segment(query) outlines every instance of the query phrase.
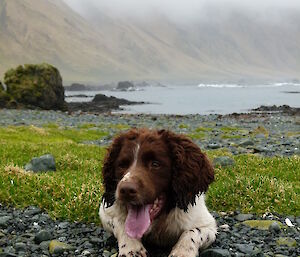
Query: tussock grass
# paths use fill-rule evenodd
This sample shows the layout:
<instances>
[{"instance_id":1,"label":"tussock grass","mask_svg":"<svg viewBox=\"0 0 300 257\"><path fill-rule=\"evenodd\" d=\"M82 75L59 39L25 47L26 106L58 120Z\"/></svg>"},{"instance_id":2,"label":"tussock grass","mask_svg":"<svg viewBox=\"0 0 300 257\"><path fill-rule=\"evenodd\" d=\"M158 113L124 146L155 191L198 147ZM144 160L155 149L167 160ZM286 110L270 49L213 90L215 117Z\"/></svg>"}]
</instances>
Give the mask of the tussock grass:
<instances>
[{"instance_id":1,"label":"tussock grass","mask_svg":"<svg viewBox=\"0 0 300 257\"><path fill-rule=\"evenodd\" d=\"M296 156L288 158L284 157L263 158L255 155L243 155L235 157L236 165L230 168L215 168L216 180L211 186L208 193L207 198L208 205L213 209L220 210L233 210L238 209L246 213L257 213L274 212L300 216L300 157Z\"/></svg>"},{"instance_id":2,"label":"tussock grass","mask_svg":"<svg viewBox=\"0 0 300 257\"><path fill-rule=\"evenodd\" d=\"M99 223L98 209L103 191L101 169L105 151L103 147L81 144L82 141L98 139L106 135L107 127L100 128L89 125L77 129L65 128L50 125L40 128L31 126L23 127L10 127L0 128L0 202L19 207L24 207L30 205L36 205L48 211L53 218L58 218ZM271 212L276 212L285 214L300 215L300 157L282 158L277 157L271 158L264 158L253 155L235 156L236 166L229 168L215 168L216 180L211 186L207 194L207 202L210 209L218 211L227 211L239 209L244 212L260 213ZM47 153L52 153L56 159L57 171L37 174L25 172L22 167L33 158ZM231 155L227 150L220 149L208 152L210 159L222 155Z\"/></svg>"}]
</instances>

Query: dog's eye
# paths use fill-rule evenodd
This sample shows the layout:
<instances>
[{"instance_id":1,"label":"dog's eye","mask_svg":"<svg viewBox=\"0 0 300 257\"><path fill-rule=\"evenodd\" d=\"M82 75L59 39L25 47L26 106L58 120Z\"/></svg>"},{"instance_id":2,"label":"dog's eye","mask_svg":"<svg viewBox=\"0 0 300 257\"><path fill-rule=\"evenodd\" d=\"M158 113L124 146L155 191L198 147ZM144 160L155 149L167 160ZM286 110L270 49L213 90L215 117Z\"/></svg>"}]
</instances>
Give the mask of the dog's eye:
<instances>
[{"instance_id":1,"label":"dog's eye","mask_svg":"<svg viewBox=\"0 0 300 257\"><path fill-rule=\"evenodd\" d=\"M154 168L159 168L161 165L159 161L152 161L151 163L151 167Z\"/></svg>"}]
</instances>

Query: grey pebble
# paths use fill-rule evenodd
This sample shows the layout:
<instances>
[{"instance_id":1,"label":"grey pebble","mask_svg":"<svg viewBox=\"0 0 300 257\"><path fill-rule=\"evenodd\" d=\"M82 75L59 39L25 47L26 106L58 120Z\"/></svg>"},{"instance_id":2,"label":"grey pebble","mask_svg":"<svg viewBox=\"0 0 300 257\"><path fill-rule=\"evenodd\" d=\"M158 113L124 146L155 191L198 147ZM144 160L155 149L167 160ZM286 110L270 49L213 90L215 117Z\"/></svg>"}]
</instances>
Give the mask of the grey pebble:
<instances>
[{"instance_id":1,"label":"grey pebble","mask_svg":"<svg viewBox=\"0 0 300 257\"><path fill-rule=\"evenodd\" d=\"M38 232L35 236L34 240L36 244L39 244L44 241L48 241L52 239L52 236L50 232L46 230L42 230Z\"/></svg>"},{"instance_id":2,"label":"grey pebble","mask_svg":"<svg viewBox=\"0 0 300 257\"><path fill-rule=\"evenodd\" d=\"M281 229L278 223L277 222L273 222L269 227L269 231L271 232L278 233L282 230Z\"/></svg>"}]
</instances>

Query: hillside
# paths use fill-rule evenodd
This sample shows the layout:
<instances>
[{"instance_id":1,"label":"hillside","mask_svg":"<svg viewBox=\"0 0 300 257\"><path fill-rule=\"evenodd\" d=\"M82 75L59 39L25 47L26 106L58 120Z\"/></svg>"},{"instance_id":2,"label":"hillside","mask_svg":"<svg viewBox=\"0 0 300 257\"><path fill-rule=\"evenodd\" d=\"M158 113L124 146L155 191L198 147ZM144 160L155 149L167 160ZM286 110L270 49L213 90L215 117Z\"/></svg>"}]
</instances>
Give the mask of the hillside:
<instances>
[{"instance_id":1,"label":"hillside","mask_svg":"<svg viewBox=\"0 0 300 257\"><path fill-rule=\"evenodd\" d=\"M206 16L211 19L202 19L189 23L181 23L170 19L160 12L146 19L137 19L133 17L116 17L106 10L94 9L89 10L89 15L81 15L74 11L61 0L1 0L0 5L0 75L8 68L21 63L48 62L58 67L63 75L65 81L86 81L100 83L114 80L129 79L151 79L175 81L220 80L240 80L247 81L255 79L265 79L270 80L299 78L300 62L300 16L298 10L282 12L282 20L272 22L262 19L255 19L242 12L233 10L230 14L223 17L216 8L206 9Z\"/></svg>"}]
</instances>

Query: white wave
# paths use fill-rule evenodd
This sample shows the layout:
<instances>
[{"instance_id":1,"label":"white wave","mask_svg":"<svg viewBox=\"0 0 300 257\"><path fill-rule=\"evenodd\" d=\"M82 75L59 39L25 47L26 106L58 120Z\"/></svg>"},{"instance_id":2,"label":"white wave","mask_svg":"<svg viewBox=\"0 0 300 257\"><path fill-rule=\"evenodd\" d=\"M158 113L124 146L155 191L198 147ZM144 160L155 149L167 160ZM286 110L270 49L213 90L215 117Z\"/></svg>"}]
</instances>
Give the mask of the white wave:
<instances>
[{"instance_id":1,"label":"white wave","mask_svg":"<svg viewBox=\"0 0 300 257\"><path fill-rule=\"evenodd\" d=\"M300 86L300 83L285 82L280 82L272 84L274 86L280 87L283 86Z\"/></svg>"},{"instance_id":2,"label":"white wave","mask_svg":"<svg viewBox=\"0 0 300 257\"><path fill-rule=\"evenodd\" d=\"M197 87L201 88L204 87L220 88L242 88L246 86L235 84L206 84L200 83Z\"/></svg>"}]
</instances>

